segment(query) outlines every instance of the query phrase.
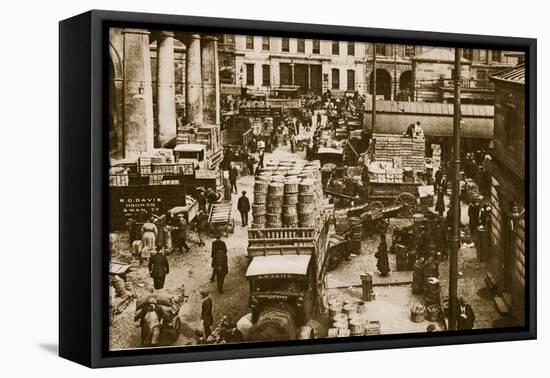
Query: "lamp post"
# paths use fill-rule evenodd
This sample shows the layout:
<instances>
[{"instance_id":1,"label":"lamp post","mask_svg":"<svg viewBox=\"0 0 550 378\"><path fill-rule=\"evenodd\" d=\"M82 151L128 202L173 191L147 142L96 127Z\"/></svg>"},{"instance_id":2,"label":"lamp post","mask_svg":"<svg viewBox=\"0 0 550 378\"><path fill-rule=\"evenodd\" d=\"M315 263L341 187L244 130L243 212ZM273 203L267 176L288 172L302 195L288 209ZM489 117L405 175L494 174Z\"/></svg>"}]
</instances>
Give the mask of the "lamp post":
<instances>
[{"instance_id":1,"label":"lamp post","mask_svg":"<svg viewBox=\"0 0 550 378\"><path fill-rule=\"evenodd\" d=\"M460 131L461 125L460 90L461 48L455 48L454 77L454 106L453 129L453 156L452 195L451 202L453 219L452 220L452 230L450 240L449 273L449 330L457 330L458 291L457 289L458 269L458 257L460 238L459 230L460 222Z\"/></svg>"},{"instance_id":2,"label":"lamp post","mask_svg":"<svg viewBox=\"0 0 550 378\"><path fill-rule=\"evenodd\" d=\"M374 43L371 45L373 46L372 57L373 61L372 82L372 122L371 120L372 128L372 133L376 132L375 131L376 121L376 65L376 44Z\"/></svg>"}]
</instances>

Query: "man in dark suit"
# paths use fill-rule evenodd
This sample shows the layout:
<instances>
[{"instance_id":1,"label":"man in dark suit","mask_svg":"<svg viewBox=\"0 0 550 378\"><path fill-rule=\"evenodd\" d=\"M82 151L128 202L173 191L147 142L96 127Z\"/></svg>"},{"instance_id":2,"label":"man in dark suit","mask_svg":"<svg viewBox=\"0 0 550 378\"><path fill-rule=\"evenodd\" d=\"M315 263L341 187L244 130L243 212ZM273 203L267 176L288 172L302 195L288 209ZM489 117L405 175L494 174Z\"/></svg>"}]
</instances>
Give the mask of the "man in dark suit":
<instances>
[{"instance_id":1,"label":"man in dark suit","mask_svg":"<svg viewBox=\"0 0 550 378\"><path fill-rule=\"evenodd\" d=\"M159 290L163 288L166 276L169 272L169 264L167 259L162 250L161 250L156 253L150 258L148 266L150 275L153 279L154 289Z\"/></svg>"},{"instance_id":2,"label":"man in dark suit","mask_svg":"<svg viewBox=\"0 0 550 378\"><path fill-rule=\"evenodd\" d=\"M465 298L461 297L458 304L457 330L469 330L473 328L475 320L475 315L471 306L466 302Z\"/></svg>"},{"instance_id":3,"label":"man in dark suit","mask_svg":"<svg viewBox=\"0 0 550 378\"><path fill-rule=\"evenodd\" d=\"M248 223L248 214L250 210L250 204L249 200L246 196L246 191L242 191L242 196L239 198L237 206L239 213L240 211L241 217L242 227L246 227Z\"/></svg>"},{"instance_id":4,"label":"man in dark suit","mask_svg":"<svg viewBox=\"0 0 550 378\"><path fill-rule=\"evenodd\" d=\"M212 274L211 281L215 281L213 280L216 279L219 293L223 293L223 285L226 274L227 276L228 268L227 249L226 245L220 238L219 232L216 236L216 240L213 241L212 246L212 253L211 253L213 273Z\"/></svg>"},{"instance_id":5,"label":"man in dark suit","mask_svg":"<svg viewBox=\"0 0 550 378\"><path fill-rule=\"evenodd\" d=\"M201 317L202 322L203 320L204 334L205 341L211 333L211 325L213 324L212 305L212 301L209 297L207 291L201 291L200 293L202 298Z\"/></svg>"}]
</instances>

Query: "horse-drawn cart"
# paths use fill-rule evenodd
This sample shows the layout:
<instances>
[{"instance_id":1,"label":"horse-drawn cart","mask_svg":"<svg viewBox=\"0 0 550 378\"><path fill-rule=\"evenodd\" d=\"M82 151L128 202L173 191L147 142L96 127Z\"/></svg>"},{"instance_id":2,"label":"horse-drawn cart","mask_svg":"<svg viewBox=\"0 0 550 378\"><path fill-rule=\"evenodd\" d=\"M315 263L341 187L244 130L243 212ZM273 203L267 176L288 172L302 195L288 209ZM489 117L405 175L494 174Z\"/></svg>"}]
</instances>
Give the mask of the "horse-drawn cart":
<instances>
[{"instance_id":1,"label":"horse-drawn cart","mask_svg":"<svg viewBox=\"0 0 550 378\"><path fill-rule=\"evenodd\" d=\"M213 203L210 209L209 217L208 222L211 233L213 234L224 231L226 236L226 238L231 231L231 234L234 230L235 225L232 213L232 201L223 201L219 203Z\"/></svg>"}]
</instances>

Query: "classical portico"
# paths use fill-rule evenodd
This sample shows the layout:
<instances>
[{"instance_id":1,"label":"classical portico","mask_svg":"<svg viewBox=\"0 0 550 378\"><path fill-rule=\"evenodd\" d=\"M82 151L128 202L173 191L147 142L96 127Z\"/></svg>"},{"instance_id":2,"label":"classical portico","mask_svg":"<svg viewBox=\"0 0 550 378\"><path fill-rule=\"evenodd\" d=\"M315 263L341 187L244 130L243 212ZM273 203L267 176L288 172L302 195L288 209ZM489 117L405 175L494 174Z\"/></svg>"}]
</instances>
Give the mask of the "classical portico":
<instances>
[{"instance_id":1,"label":"classical portico","mask_svg":"<svg viewBox=\"0 0 550 378\"><path fill-rule=\"evenodd\" d=\"M115 100L123 105L112 118L110 135L117 140L112 142L111 157L115 159L132 158L150 150L163 147L175 139L177 128L176 99L175 40L182 42L185 47L185 71L183 75L185 84L185 122L203 125L220 125L220 88L217 37L195 33L155 31L140 29L122 29L118 34L111 37L112 56L118 57L117 62L112 62L113 71L121 73L118 78L112 78L111 86L122 86L122 91L111 91L119 94ZM155 51L154 44L156 40L156 70L151 69L151 51ZM155 71L157 77L151 77Z\"/></svg>"}]
</instances>

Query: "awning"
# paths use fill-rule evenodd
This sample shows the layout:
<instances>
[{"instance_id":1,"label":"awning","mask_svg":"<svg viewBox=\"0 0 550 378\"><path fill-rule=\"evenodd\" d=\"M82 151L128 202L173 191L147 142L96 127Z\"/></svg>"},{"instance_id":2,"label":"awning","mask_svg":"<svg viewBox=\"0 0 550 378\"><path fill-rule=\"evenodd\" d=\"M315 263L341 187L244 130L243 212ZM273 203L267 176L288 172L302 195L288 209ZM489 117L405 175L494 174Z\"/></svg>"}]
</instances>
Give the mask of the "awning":
<instances>
[{"instance_id":1,"label":"awning","mask_svg":"<svg viewBox=\"0 0 550 378\"><path fill-rule=\"evenodd\" d=\"M309 263L311 256L309 255L270 255L266 256L257 256L253 257L252 261L248 267L246 274L246 277L251 277L265 275L281 274L298 275L306 275L307 273Z\"/></svg>"}]
</instances>

